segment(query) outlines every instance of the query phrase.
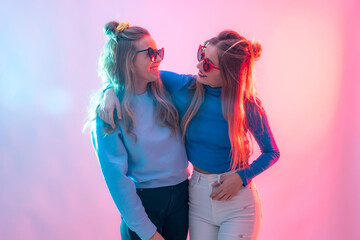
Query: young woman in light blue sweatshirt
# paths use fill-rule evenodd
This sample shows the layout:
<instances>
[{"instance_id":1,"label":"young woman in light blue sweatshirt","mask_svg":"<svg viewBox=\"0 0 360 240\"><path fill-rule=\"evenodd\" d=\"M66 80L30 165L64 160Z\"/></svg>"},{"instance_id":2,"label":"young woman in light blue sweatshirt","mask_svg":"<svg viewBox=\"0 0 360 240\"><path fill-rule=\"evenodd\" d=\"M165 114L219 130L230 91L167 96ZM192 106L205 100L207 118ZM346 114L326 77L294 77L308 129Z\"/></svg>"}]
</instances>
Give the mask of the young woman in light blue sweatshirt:
<instances>
[{"instance_id":1,"label":"young woman in light blue sweatshirt","mask_svg":"<svg viewBox=\"0 0 360 240\"><path fill-rule=\"evenodd\" d=\"M183 137L189 161L193 164L194 170L189 186L189 202L190 236L191 240L205 239L209 240L258 239L262 220L261 201L256 187L253 178L268 168L278 160L280 154L269 126L268 121L260 100L256 96L255 82L253 73L255 61L259 59L262 49L260 44L251 42L233 31L228 30L200 45L197 54L199 62L197 66L199 71L197 76L181 75L164 71L160 75L165 87L171 94L173 102L179 112ZM106 92L104 115L111 116L115 106L120 106L111 89ZM255 139L261 151L261 155L250 163L249 158L251 154L251 136ZM103 117L107 122L111 122L112 118Z\"/></svg>"},{"instance_id":2,"label":"young woman in light blue sweatshirt","mask_svg":"<svg viewBox=\"0 0 360 240\"><path fill-rule=\"evenodd\" d=\"M114 129L99 118L100 101L104 95L102 90L92 101L89 120L87 126L91 128L93 146L98 157L102 172L111 195L121 215L121 239L186 240L188 231L188 175L187 170L188 162L178 123L179 119L177 111L170 99L160 80L158 67L164 56L164 49L157 49L155 42L147 31L140 27L129 27L128 23L109 22L104 29L108 40L99 60L99 73L105 85L111 84L116 94L122 114L122 119L116 119Z\"/></svg>"}]
</instances>

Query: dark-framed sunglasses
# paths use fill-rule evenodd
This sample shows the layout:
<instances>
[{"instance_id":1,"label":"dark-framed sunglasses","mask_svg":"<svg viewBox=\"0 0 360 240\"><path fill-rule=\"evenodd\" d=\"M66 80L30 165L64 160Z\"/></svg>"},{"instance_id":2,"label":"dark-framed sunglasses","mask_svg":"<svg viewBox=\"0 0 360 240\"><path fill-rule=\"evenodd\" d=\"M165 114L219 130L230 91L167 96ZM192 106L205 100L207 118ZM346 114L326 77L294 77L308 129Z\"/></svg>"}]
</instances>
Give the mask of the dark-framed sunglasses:
<instances>
[{"instance_id":1,"label":"dark-framed sunglasses","mask_svg":"<svg viewBox=\"0 0 360 240\"><path fill-rule=\"evenodd\" d=\"M205 58L205 55L203 49L207 47L206 46L200 45L199 46L197 54L197 57L199 62L203 61L203 68L206 73L212 71L210 70L215 69L220 70L220 68L216 67L210 62Z\"/></svg>"},{"instance_id":2,"label":"dark-framed sunglasses","mask_svg":"<svg viewBox=\"0 0 360 240\"><path fill-rule=\"evenodd\" d=\"M144 52L148 52L147 53L153 63L157 58L158 55L163 61L164 55L164 48L158 49L159 50L155 49L149 47L149 48L137 51L136 53Z\"/></svg>"}]
</instances>

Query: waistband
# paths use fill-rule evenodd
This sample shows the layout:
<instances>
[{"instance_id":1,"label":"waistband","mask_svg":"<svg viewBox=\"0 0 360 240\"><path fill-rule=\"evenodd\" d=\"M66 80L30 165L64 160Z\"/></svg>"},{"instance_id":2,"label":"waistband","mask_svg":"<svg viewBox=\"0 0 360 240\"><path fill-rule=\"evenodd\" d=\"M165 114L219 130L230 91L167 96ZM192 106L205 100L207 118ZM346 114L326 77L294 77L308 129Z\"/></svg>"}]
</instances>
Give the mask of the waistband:
<instances>
[{"instance_id":1,"label":"waistband","mask_svg":"<svg viewBox=\"0 0 360 240\"><path fill-rule=\"evenodd\" d=\"M188 184L188 179L186 179L186 180L180 183L173 185L160 187L152 188L136 188L136 191L153 191L160 190L158 191L165 190L172 190L183 187L183 186Z\"/></svg>"},{"instance_id":2,"label":"waistband","mask_svg":"<svg viewBox=\"0 0 360 240\"><path fill-rule=\"evenodd\" d=\"M220 180L221 176L225 176L233 173L239 170L237 170L236 168L236 170L232 170L228 172L217 174L207 174L201 173L195 170L193 170L192 180L199 182L201 178L202 179L209 182L210 183L212 183L216 181L220 184Z\"/></svg>"}]
</instances>

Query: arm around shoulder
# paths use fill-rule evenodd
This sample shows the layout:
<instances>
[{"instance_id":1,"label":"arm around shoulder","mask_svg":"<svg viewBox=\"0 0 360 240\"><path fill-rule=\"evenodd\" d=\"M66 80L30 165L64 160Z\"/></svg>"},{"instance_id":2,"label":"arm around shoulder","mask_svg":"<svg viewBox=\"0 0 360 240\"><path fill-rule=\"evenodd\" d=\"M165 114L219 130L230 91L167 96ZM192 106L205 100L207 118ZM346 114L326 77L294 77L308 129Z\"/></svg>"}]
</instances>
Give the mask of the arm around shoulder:
<instances>
[{"instance_id":1,"label":"arm around shoulder","mask_svg":"<svg viewBox=\"0 0 360 240\"><path fill-rule=\"evenodd\" d=\"M173 93L192 83L195 79L195 76L187 74L188 75L182 74L178 74L173 72L167 71L160 71L160 77L165 88L169 93Z\"/></svg>"}]
</instances>

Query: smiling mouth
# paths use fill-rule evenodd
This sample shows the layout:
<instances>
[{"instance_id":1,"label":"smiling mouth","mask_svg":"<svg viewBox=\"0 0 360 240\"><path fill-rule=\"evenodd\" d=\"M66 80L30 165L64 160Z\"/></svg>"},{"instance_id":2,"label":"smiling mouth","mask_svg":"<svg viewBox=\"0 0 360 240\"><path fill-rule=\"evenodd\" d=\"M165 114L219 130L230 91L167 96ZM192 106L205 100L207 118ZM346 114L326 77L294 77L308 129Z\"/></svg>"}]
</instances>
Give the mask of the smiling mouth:
<instances>
[{"instance_id":1,"label":"smiling mouth","mask_svg":"<svg viewBox=\"0 0 360 240\"><path fill-rule=\"evenodd\" d=\"M203 78L207 77L207 76L203 74L203 73L199 71L198 73L199 77Z\"/></svg>"},{"instance_id":2,"label":"smiling mouth","mask_svg":"<svg viewBox=\"0 0 360 240\"><path fill-rule=\"evenodd\" d=\"M153 66L155 67L151 67L150 70L156 72L160 71L159 70L158 66Z\"/></svg>"}]
</instances>

